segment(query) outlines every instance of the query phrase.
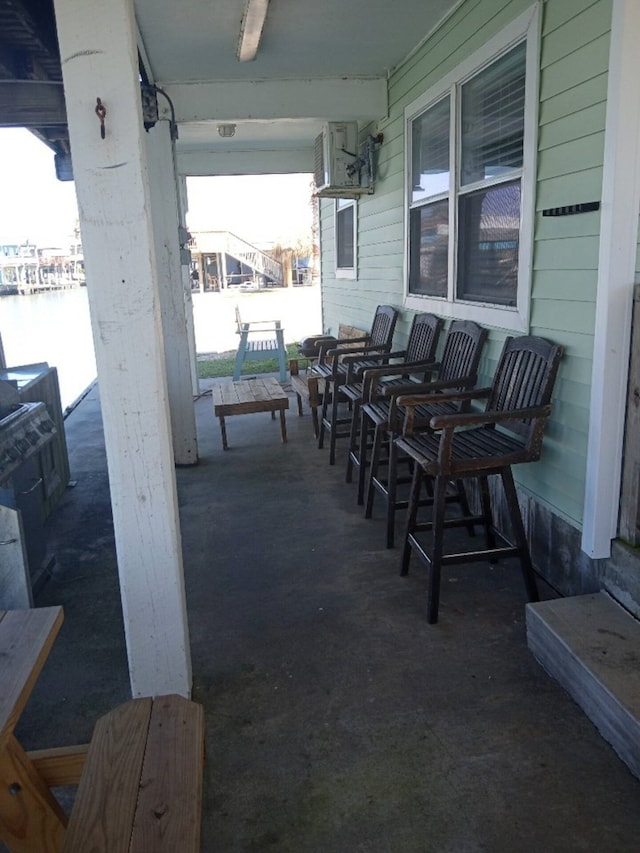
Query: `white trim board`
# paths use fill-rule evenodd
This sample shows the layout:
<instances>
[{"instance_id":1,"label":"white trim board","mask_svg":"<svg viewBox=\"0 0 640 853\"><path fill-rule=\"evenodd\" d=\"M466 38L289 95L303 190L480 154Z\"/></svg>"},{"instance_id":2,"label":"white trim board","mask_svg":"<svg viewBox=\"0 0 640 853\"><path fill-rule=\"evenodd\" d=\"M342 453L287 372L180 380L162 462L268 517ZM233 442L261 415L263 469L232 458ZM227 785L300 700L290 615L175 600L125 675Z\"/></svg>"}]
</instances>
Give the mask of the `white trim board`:
<instances>
[{"instance_id":1,"label":"white trim board","mask_svg":"<svg viewBox=\"0 0 640 853\"><path fill-rule=\"evenodd\" d=\"M610 557L611 541L617 534L633 296L640 202L640 100L636 83L640 77L640 53L637 47L640 36L640 4L635 0L613 0L603 177L601 224L592 377L582 542L582 550L593 559Z\"/></svg>"}]
</instances>

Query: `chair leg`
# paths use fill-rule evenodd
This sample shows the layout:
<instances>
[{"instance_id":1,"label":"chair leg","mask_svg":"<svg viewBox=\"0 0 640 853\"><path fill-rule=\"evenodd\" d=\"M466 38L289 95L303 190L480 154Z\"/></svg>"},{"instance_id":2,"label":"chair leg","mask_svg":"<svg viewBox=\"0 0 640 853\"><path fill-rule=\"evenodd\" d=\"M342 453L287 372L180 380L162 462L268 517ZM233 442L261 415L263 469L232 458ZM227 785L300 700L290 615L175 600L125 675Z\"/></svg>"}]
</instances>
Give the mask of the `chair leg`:
<instances>
[{"instance_id":1,"label":"chair leg","mask_svg":"<svg viewBox=\"0 0 640 853\"><path fill-rule=\"evenodd\" d=\"M334 466L335 462L337 436L340 387L335 383L332 397L330 426L330 434L329 439L330 443L329 464Z\"/></svg>"},{"instance_id":2,"label":"chair leg","mask_svg":"<svg viewBox=\"0 0 640 853\"><path fill-rule=\"evenodd\" d=\"M414 532L416 527L417 516L421 486L422 475L422 471L419 465L415 463L413 474L410 493L405 536L400 573L403 576L408 574L411 554L411 545L409 539Z\"/></svg>"},{"instance_id":3,"label":"chair leg","mask_svg":"<svg viewBox=\"0 0 640 853\"><path fill-rule=\"evenodd\" d=\"M318 448L322 449L324 444L325 430L325 420L327 417L329 401L332 395L330 391L332 384L329 379L325 379L324 391L323 396L319 427Z\"/></svg>"},{"instance_id":4,"label":"chair leg","mask_svg":"<svg viewBox=\"0 0 640 853\"><path fill-rule=\"evenodd\" d=\"M235 382L240 380L243 365L246 353L246 349L248 334L247 332L241 332L240 341L236 355L234 367L233 381Z\"/></svg>"},{"instance_id":5,"label":"chair leg","mask_svg":"<svg viewBox=\"0 0 640 853\"><path fill-rule=\"evenodd\" d=\"M346 483L352 483L354 462L352 454L355 454L358 448L358 424L360 417L360 403L356 401L353 407L351 419L348 454L347 454ZM360 456L358 456L358 467L360 467Z\"/></svg>"},{"instance_id":6,"label":"chair leg","mask_svg":"<svg viewBox=\"0 0 640 853\"><path fill-rule=\"evenodd\" d=\"M446 499L447 483L446 477L436 477L434 481L433 513L432 520L432 550L429 567L427 599L427 620L429 624L434 624L438 621L439 600L441 580L441 572L444 536L444 526Z\"/></svg>"},{"instance_id":7,"label":"chair leg","mask_svg":"<svg viewBox=\"0 0 640 853\"><path fill-rule=\"evenodd\" d=\"M493 521L488 480L487 476L480 476L478 479L482 512L482 521L485 533L485 540L487 551L496 547L496 540L493 527ZM497 558L493 558L488 562L493 563L497 563Z\"/></svg>"},{"instance_id":8,"label":"chair leg","mask_svg":"<svg viewBox=\"0 0 640 853\"><path fill-rule=\"evenodd\" d=\"M386 518L386 547L389 549L394 547L395 537L395 524L397 493L397 478L398 448L390 435L387 471ZM420 488L416 496L416 510L418 505ZM414 467L419 469L418 464Z\"/></svg>"},{"instance_id":9,"label":"chair leg","mask_svg":"<svg viewBox=\"0 0 640 853\"><path fill-rule=\"evenodd\" d=\"M371 457L367 480L367 492L365 510L365 518L372 518L373 503L376 491L374 481L377 476L380 461L380 457L384 434L384 425L378 424L375 427Z\"/></svg>"},{"instance_id":10,"label":"chair leg","mask_svg":"<svg viewBox=\"0 0 640 853\"><path fill-rule=\"evenodd\" d=\"M315 439L319 439L319 426L318 409L315 405L311 407L312 420Z\"/></svg>"},{"instance_id":11,"label":"chair leg","mask_svg":"<svg viewBox=\"0 0 640 853\"><path fill-rule=\"evenodd\" d=\"M471 513L464 484L464 480L459 479L455 481L455 486L457 494L457 498L463 515L469 517ZM475 526L471 523L467 525L467 531L470 536L475 536Z\"/></svg>"},{"instance_id":12,"label":"chair leg","mask_svg":"<svg viewBox=\"0 0 640 853\"><path fill-rule=\"evenodd\" d=\"M278 346L279 378L282 383L287 382L287 371L286 348L284 342L283 333L283 329L276 329L276 338Z\"/></svg>"},{"instance_id":13,"label":"chair leg","mask_svg":"<svg viewBox=\"0 0 640 853\"><path fill-rule=\"evenodd\" d=\"M363 411L361 412L360 423L359 459L358 476L358 485L357 504L361 506L364 505L364 501L367 473L368 467L367 454L369 443L370 429L371 425L370 420Z\"/></svg>"},{"instance_id":14,"label":"chair leg","mask_svg":"<svg viewBox=\"0 0 640 853\"><path fill-rule=\"evenodd\" d=\"M510 516L515 543L518 549L528 600L533 602L538 601L539 597L535 575L530 555L529 547L522 519L511 468L507 467L500 471Z\"/></svg>"}]
</instances>

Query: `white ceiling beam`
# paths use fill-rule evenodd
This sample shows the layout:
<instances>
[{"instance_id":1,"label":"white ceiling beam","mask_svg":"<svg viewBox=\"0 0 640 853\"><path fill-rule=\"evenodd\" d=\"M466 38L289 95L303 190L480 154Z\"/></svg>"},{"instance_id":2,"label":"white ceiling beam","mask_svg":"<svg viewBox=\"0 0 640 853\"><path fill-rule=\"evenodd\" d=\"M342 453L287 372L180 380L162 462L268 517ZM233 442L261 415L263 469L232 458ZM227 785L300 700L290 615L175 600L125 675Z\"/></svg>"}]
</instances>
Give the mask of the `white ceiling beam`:
<instances>
[{"instance_id":1,"label":"white ceiling beam","mask_svg":"<svg viewBox=\"0 0 640 853\"><path fill-rule=\"evenodd\" d=\"M174 103L177 123L209 120L226 121L296 118L326 118L330 120L353 120L368 121L384 117L387 113L387 86L385 78L367 79L332 79L224 81L196 83L162 83L162 87Z\"/></svg>"},{"instance_id":2,"label":"white ceiling beam","mask_svg":"<svg viewBox=\"0 0 640 853\"><path fill-rule=\"evenodd\" d=\"M209 151L204 150L192 151L181 151L178 147L177 154L177 170L180 175L193 176L226 175L312 173L314 169L314 153L312 148L298 149L229 151L231 150Z\"/></svg>"},{"instance_id":3,"label":"white ceiling beam","mask_svg":"<svg viewBox=\"0 0 640 853\"><path fill-rule=\"evenodd\" d=\"M147 82L152 85L154 82L154 74L142 35L138 24L136 24L136 29L138 52L139 58L144 68L147 78Z\"/></svg>"}]
</instances>

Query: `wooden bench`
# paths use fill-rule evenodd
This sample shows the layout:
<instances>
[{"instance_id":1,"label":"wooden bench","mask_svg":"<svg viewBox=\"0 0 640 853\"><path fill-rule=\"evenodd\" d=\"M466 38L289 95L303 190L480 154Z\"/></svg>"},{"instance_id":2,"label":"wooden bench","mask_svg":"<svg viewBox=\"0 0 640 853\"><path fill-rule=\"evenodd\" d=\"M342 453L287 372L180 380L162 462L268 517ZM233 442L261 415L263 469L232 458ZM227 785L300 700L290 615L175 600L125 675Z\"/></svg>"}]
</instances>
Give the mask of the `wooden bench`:
<instances>
[{"instance_id":1,"label":"wooden bench","mask_svg":"<svg viewBox=\"0 0 640 853\"><path fill-rule=\"evenodd\" d=\"M151 851L155 853L199 853L204 753L204 714L202 706L177 695L153 698L134 699L118 707L99 719L94 730L62 849L63 853L141 853Z\"/></svg>"},{"instance_id":2,"label":"wooden bench","mask_svg":"<svg viewBox=\"0 0 640 853\"><path fill-rule=\"evenodd\" d=\"M286 381L286 350L283 337L284 333L279 320L242 322L239 309L236 305L235 311L237 331L240 337L234 369L233 379L234 383L239 380L245 360L260 360L277 358L279 366L279 377L281 382ZM276 336L264 337L271 332ZM251 335L258 335L258 337L249 339Z\"/></svg>"},{"instance_id":3,"label":"wooden bench","mask_svg":"<svg viewBox=\"0 0 640 853\"><path fill-rule=\"evenodd\" d=\"M315 438L319 437L319 423L318 410L322 403L324 388L324 380L308 372L310 360L306 358L302 359L298 358L289 360L290 384L297 398L298 415L303 417L303 399L306 401L311 411ZM352 326L339 324L339 340L342 342L365 336L365 332ZM301 361L307 362L303 367L304 373L300 373Z\"/></svg>"}]
</instances>

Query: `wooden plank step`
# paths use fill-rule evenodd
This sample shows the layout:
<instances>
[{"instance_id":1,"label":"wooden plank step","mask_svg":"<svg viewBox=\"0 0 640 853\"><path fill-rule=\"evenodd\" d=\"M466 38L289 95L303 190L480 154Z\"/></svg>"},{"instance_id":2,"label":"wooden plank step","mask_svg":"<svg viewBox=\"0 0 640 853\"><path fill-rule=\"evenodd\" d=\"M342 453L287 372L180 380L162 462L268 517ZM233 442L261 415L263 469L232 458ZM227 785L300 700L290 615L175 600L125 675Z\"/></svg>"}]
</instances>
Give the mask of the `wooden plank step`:
<instances>
[{"instance_id":1,"label":"wooden plank step","mask_svg":"<svg viewBox=\"0 0 640 853\"><path fill-rule=\"evenodd\" d=\"M527 638L529 648L547 672L563 686L635 775L640 777L640 623L604 592L529 604L526 608Z\"/></svg>"}]
</instances>

